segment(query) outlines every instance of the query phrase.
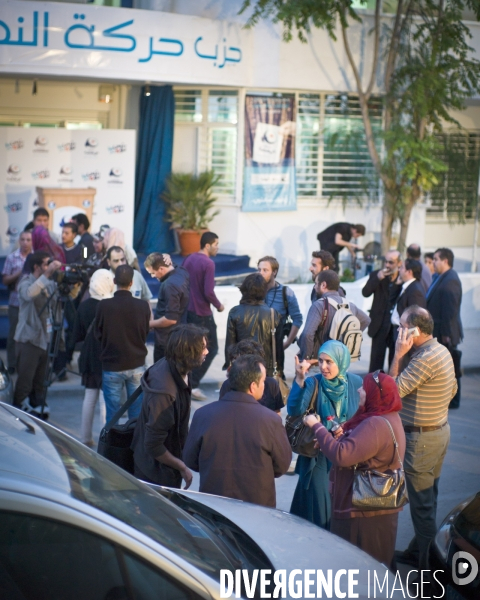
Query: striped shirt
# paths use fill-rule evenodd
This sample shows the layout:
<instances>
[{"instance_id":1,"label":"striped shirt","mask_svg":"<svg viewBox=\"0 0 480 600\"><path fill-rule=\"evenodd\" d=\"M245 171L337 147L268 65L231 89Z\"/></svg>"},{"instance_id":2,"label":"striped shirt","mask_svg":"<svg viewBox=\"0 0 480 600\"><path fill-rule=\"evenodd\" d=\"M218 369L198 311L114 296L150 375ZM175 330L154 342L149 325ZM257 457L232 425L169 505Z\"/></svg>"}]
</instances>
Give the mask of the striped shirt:
<instances>
[{"instance_id":1,"label":"striped shirt","mask_svg":"<svg viewBox=\"0 0 480 600\"><path fill-rule=\"evenodd\" d=\"M404 426L436 426L443 425L447 420L449 403L457 391L457 382L455 377L453 361L447 348L433 338L420 346L413 354L407 367L396 377L396 381L403 405L400 415Z\"/></svg>"}]
</instances>

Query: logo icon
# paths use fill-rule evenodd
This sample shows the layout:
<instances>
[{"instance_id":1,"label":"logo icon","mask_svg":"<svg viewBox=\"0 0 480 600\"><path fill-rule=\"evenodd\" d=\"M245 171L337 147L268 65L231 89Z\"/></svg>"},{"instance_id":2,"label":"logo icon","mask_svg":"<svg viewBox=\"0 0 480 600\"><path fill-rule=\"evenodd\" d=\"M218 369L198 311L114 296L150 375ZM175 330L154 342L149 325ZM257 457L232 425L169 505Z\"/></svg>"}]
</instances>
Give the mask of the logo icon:
<instances>
[{"instance_id":1,"label":"logo icon","mask_svg":"<svg viewBox=\"0 0 480 600\"><path fill-rule=\"evenodd\" d=\"M86 147L93 148L97 147L98 143L98 140L95 138L87 138L85 145Z\"/></svg>"},{"instance_id":2,"label":"logo icon","mask_svg":"<svg viewBox=\"0 0 480 600\"><path fill-rule=\"evenodd\" d=\"M88 199L84 199L82 202L82 206L85 208L87 208L91 206L91 201Z\"/></svg>"},{"instance_id":3,"label":"logo icon","mask_svg":"<svg viewBox=\"0 0 480 600\"><path fill-rule=\"evenodd\" d=\"M34 145L43 147L47 145L48 143L48 141L46 137L42 136L38 136L35 140Z\"/></svg>"},{"instance_id":4,"label":"logo icon","mask_svg":"<svg viewBox=\"0 0 480 600\"><path fill-rule=\"evenodd\" d=\"M16 164L12 164L8 166L7 172L8 174L17 175L19 174L21 170L19 166Z\"/></svg>"},{"instance_id":5,"label":"logo icon","mask_svg":"<svg viewBox=\"0 0 480 600\"><path fill-rule=\"evenodd\" d=\"M70 176L72 173L72 168L69 166L62 166L60 170L60 175Z\"/></svg>"},{"instance_id":6,"label":"logo icon","mask_svg":"<svg viewBox=\"0 0 480 600\"><path fill-rule=\"evenodd\" d=\"M14 236L18 235L19 231L18 228L14 227L9 227L7 230L6 234L9 236Z\"/></svg>"},{"instance_id":7,"label":"logo icon","mask_svg":"<svg viewBox=\"0 0 480 600\"><path fill-rule=\"evenodd\" d=\"M117 177L121 177L122 173L122 170L118 168L112 168L110 171L109 176Z\"/></svg>"},{"instance_id":8,"label":"logo icon","mask_svg":"<svg viewBox=\"0 0 480 600\"><path fill-rule=\"evenodd\" d=\"M48 208L52 210L56 207L56 203L54 201L50 201L48 204Z\"/></svg>"},{"instance_id":9,"label":"logo icon","mask_svg":"<svg viewBox=\"0 0 480 600\"><path fill-rule=\"evenodd\" d=\"M98 171L93 171L93 172L82 174L82 179L85 181L92 181L100 179L100 172Z\"/></svg>"},{"instance_id":10,"label":"logo icon","mask_svg":"<svg viewBox=\"0 0 480 600\"><path fill-rule=\"evenodd\" d=\"M452 562L452 578L455 583L460 586L467 585L474 581L478 573L478 563L474 557L470 553L463 551L458 551L453 555Z\"/></svg>"},{"instance_id":11,"label":"logo icon","mask_svg":"<svg viewBox=\"0 0 480 600\"><path fill-rule=\"evenodd\" d=\"M75 146L75 142L69 142L67 143L58 145L58 148L60 152L69 152L75 150L76 144Z\"/></svg>"},{"instance_id":12,"label":"logo icon","mask_svg":"<svg viewBox=\"0 0 480 600\"><path fill-rule=\"evenodd\" d=\"M125 208L124 205L120 204L119 204L108 207L107 206L106 210L108 214L117 214L123 212L124 212Z\"/></svg>"},{"instance_id":13,"label":"logo icon","mask_svg":"<svg viewBox=\"0 0 480 600\"><path fill-rule=\"evenodd\" d=\"M6 205L5 207L4 207L7 213L11 213L18 212L22 210L22 203L20 202L17 202Z\"/></svg>"},{"instance_id":14,"label":"logo icon","mask_svg":"<svg viewBox=\"0 0 480 600\"><path fill-rule=\"evenodd\" d=\"M108 149L109 153L114 154L116 154L126 152L127 149L126 144L121 143L113 146L109 146Z\"/></svg>"},{"instance_id":15,"label":"logo icon","mask_svg":"<svg viewBox=\"0 0 480 600\"><path fill-rule=\"evenodd\" d=\"M20 139L18 140L12 141L4 144L7 150L18 150L23 148L24 146L24 141Z\"/></svg>"},{"instance_id":16,"label":"logo icon","mask_svg":"<svg viewBox=\"0 0 480 600\"><path fill-rule=\"evenodd\" d=\"M45 179L50 177L50 173L49 170L45 169L43 170L42 170L32 173L32 178L36 180L37 179Z\"/></svg>"}]
</instances>

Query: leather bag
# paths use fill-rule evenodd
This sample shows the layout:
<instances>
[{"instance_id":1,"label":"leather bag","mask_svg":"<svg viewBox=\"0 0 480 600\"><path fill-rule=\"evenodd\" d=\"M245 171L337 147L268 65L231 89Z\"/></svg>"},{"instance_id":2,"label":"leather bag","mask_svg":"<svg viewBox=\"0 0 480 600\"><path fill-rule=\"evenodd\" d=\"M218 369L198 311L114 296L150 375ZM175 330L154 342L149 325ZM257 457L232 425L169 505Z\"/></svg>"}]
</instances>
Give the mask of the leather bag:
<instances>
[{"instance_id":1,"label":"leather bag","mask_svg":"<svg viewBox=\"0 0 480 600\"><path fill-rule=\"evenodd\" d=\"M313 429L304 424L303 420L306 415L312 414L316 414L316 405L318 394L318 379L313 376L314 384L314 388L311 400L306 412L299 416L287 416L285 423L286 433L293 452L311 458L316 457L319 453L319 449L314 447L316 439Z\"/></svg>"},{"instance_id":2,"label":"leather bag","mask_svg":"<svg viewBox=\"0 0 480 600\"><path fill-rule=\"evenodd\" d=\"M278 372L277 370L276 349L276 339L275 335L276 331L275 324L275 312L273 308L270 308L271 318L271 333L272 347L273 369L273 378L277 381L284 404L285 405L287 401L290 392L290 388L286 382Z\"/></svg>"},{"instance_id":3,"label":"leather bag","mask_svg":"<svg viewBox=\"0 0 480 600\"><path fill-rule=\"evenodd\" d=\"M394 455L397 454L400 464L400 468L389 473L383 473L373 469L359 470L355 464L354 471L353 491L352 500L352 506L365 511L372 510L383 510L400 508L408 503L408 496L404 471L402 462L398 450L398 444L395 437L392 426L388 420L382 417L387 423L390 429L392 435L394 446Z\"/></svg>"},{"instance_id":4,"label":"leather bag","mask_svg":"<svg viewBox=\"0 0 480 600\"><path fill-rule=\"evenodd\" d=\"M102 456L106 458L129 473L134 474L134 463L133 452L131 449L134 431L137 419L133 418L129 420L124 424L118 425L117 422L121 417L142 393L142 389L140 385L135 391L119 409L101 431L97 451Z\"/></svg>"}]
</instances>

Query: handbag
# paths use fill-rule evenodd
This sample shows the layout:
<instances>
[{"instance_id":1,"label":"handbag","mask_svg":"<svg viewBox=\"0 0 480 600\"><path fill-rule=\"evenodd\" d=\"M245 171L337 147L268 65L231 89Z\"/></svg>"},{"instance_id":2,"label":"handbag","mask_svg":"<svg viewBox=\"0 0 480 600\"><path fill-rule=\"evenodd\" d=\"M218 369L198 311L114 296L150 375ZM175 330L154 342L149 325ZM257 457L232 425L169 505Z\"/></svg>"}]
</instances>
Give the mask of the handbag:
<instances>
[{"instance_id":1,"label":"handbag","mask_svg":"<svg viewBox=\"0 0 480 600\"><path fill-rule=\"evenodd\" d=\"M272 346L273 372L273 378L277 381L284 404L285 405L288 398L290 392L290 388L286 382L278 372L277 370L276 349L276 340L275 336L276 330L274 323L275 312L273 308L270 308L271 316L271 324Z\"/></svg>"},{"instance_id":2,"label":"handbag","mask_svg":"<svg viewBox=\"0 0 480 600\"><path fill-rule=\"evenodd\" d=\"M142 388L140 385L121 407L117 411L103 428L100 434L97 451L100 455L106 458L129 473L134 474L134 466L133 451L131 448L137 418L133 418L129 420L124 424L118 425L117 423L120 418L142 393Z\"/></svg>"},{"instance_id":3,"label":"handbag","mask_svg":"<svg viewBox=\"0 0 480 600\"><path fill-rule=\"evenodd\" d=\"M306 457L313 458L319 454L319 449L314 447L316 439L313 429L304 424L303 419L307 415L316 413L315 408L318 395L318 379L313 376L314 384L314 388L308 409L301 416L293 416L287 415L285 425L287 436L293 452Z\"/></svg>"},{"instance_id":4,"label":"handbag","mask_svg":"<svg viewBox=\"0 0 480 600\"><path fill-rule=\"evenodd\" d=\"M358 470L356 464L354 467L354 478L353 485L352 506L364 510L379 510L400 508L408 503L408 496L404 471L403 466L398 450L398 444L395 437L392 426L388 420L382 417L387 423L390 429L392 435L394 446L394 455L397 454L400 464L400 468L390 473L383 473L372 469Z\"/></svg>"}]
</instances>

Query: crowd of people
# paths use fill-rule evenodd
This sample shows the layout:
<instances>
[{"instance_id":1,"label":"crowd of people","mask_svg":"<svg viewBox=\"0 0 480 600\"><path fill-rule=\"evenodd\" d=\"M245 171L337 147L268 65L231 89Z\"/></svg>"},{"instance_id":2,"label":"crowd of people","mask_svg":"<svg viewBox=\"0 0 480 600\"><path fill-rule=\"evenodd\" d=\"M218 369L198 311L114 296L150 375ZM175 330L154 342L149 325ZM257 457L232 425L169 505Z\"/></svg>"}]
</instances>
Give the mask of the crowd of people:
<instances>
[{"instance_id":1,"label":"crowd of people","mask_svg":"<svg viewBox=\"0 0 480 600\"><path fill-rule=\"evenodd\" d=\"M80 430L81 442L93 447L92 425L95 408L100 400L101 418L108 422L121 406L124 388L130 396L141 386L141 393L128 409L128 417L136 420L132 446L136 476L146 481L173 487L190 486L193 470L200 473L200 491L275 507L275 479L285 474L291 465L292 449L279 414L284 405L285 350L296 342L304 320L293 289L276 281L280 265L273 255L258 260L258 272L248 275L240 286L241 302L228 312L224 369L228 372L217 401L197 408L190 423L191 399L206 400L200 384L220 348L212 309L225 310L215 293L215 257L220 241L214 232L203 233L199 250L177 267L169 254L153 252L143 262L147 272L161 283L155 313L150 309L150 291L138 268L138 259L119 230L105 227L91 237L88 219L81 213L64 225L61 244L48 229L48 213L39 208L20 238L19 248L6 259L2 281L10 287L8 368L17 372L14 405L33 414L48 415L45 375L50 360L62 378L78 342L82 343L78 365L85 391ZM449 442L448 410L460 407L461 286L450 249L440 248L430 257L434 275L417 245L411 245L404 261L397 250L386 253L384 266L370 274L362 295L374 297L370 316L350 302L340 284L335 257L326 248L313 252L309 268L314 284L295 362L295 376L285 404L289 416L304 416L304 425L311 428L316 440L316 455L298 457L295 470L299 476L290 511L343 537L393 568L396 559L421 568L425 564L428 545L436 533L435 516L441 470ZM415 535L407 550L394 556L399 507L364 511L352 503L354 473L357 469L390 472L404 468ZM367 328L372 340L369 374L363 378L348 371ZM355 252L349 240L365 233L361 225L329 232L332 243ZM155 332L154 364L146 369L148 332ZM89 278L69 279L66 274L80 266ZM56 335L59 352L53 357L51 350ZM387 348L389 372L384 372ZM50 301L60 294L62 302Z\"/></svg>"}]
</instances>

